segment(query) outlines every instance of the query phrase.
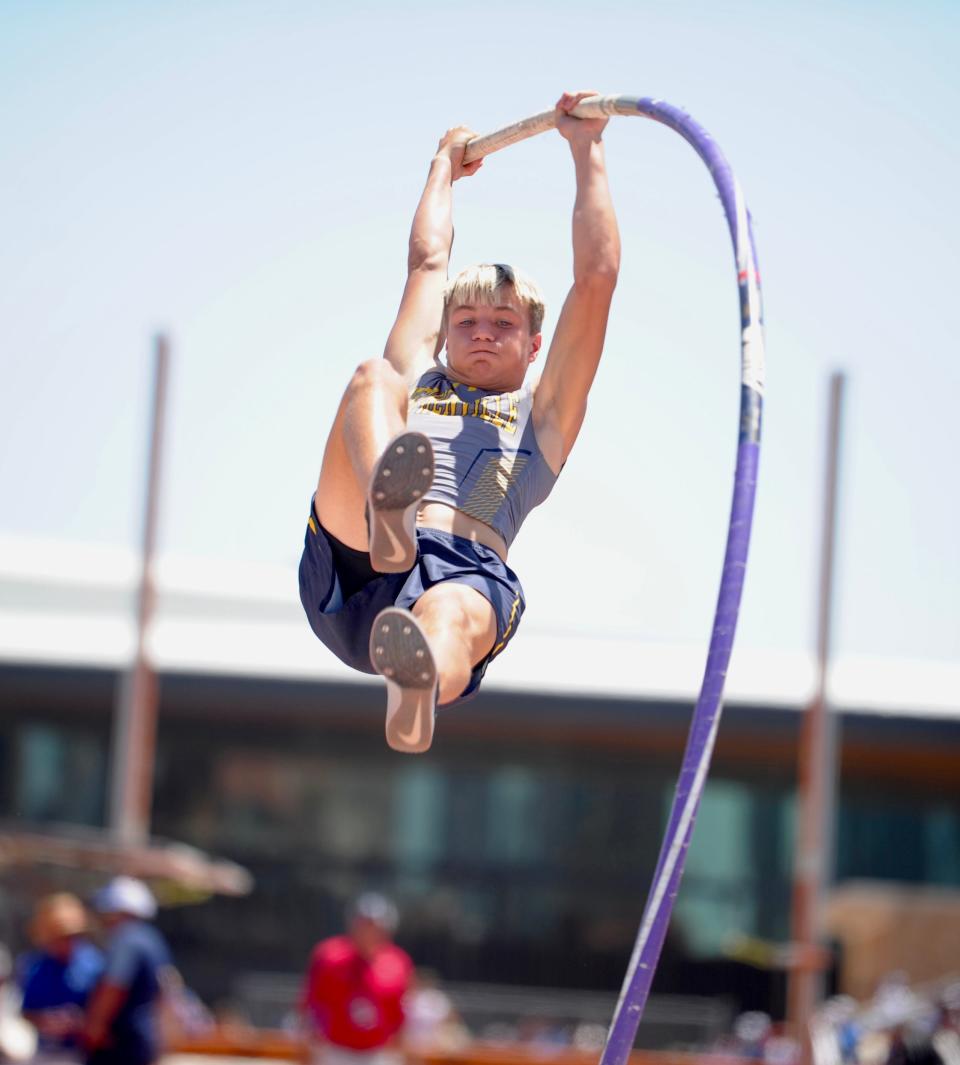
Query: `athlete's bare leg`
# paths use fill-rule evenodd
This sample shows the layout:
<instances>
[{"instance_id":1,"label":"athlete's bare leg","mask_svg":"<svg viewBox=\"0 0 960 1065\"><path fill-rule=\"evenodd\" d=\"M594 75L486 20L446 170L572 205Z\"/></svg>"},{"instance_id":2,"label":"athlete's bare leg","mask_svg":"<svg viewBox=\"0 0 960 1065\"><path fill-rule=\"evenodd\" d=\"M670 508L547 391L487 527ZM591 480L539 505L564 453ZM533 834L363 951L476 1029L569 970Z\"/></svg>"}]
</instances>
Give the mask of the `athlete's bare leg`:
<instances>
[{"instance_id":1,"label":"athlete's bare leg","mask_svg":"<svg viewBox=\"0 0 960 1065\"><path fill-rule=\"evenodd\" d=\"M491 651L496 637L496 624L494 612L488 601L473 588L452 581L429 588L410 611L388 607L377 616L372 627L370 643L370 660L387 682L386 738L390 747L408 753L422 753L432 744L436 704L453 702L469 684L471 669Z\"/></svg>"},{"instance_id":2,"label":"athlete's bare leg","mask_svg":"<svg viewBox=\"0 0 960 1065\"><path fill-rule=\"evenodd\" d=\"M327 442L314 503L320 523L337 539L358 550L369 550L365 510L373 476L389 443L405 428L408 398L407 384L386 359L373 359L359 365L344 394ZM460 696L468 684L473 666L490 652L496 638L496 621L493 609L485 597L469 586L446 581L427 590L412 608L417 625L410 639L426 641L410 653L415 662L417 649L429 665L430 682L424 699L417 698L416 723L422 738L401 749L425 750L432 738L433 710L436 703L448 703ZM386 646L387 654L406 655L403 631L395 629L391 638L401 641L396 647ZM378 666L374 644L378 632L375 626L371 646L371 660ZM411 674L418 684L425 673L414 669Z\"/></svg>"},{"instance_id":3,"label":"athlete's bare leg","mask_svg":"<svg viewBox=\"0 0 960 1065\"><path fill-rule=\"evenodd\" d=\"M333 536L357 550L368 550L367 530L364 514L368 488L374 467L388 443L405 426L408 398L407 387L404 380L384 358L367 360L357 368L343 396L327 441L314 502L320 522Z\"/></svg>"},{"instance_id":4,"label":"athlete's bare leg","mask_svg":"<svg viewBox=\"0 0 960 1065\"><path fill-rule=\"evenodd\" d=\"M430 587L413 606L412 611L419 621L429 641L439 675L439 704L449 703L459 697L467 686L473 666L489 654L496 638L496 620L492 606L482 594L470 586L449 581Z\"/></svg>"}]
</instances>

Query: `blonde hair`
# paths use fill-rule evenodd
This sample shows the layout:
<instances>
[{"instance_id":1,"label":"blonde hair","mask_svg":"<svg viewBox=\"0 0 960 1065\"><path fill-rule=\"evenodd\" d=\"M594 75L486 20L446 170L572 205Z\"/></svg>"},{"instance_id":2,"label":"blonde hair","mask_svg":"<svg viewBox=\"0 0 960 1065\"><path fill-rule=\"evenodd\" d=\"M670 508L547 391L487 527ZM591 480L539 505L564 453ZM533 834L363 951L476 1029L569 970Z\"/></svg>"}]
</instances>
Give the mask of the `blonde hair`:
<instances>
[{"instance_id":1,"label":"blonde hair","mask_svg":"<svg viewBox=\"0 0 960 1065\"><path fill-rule=\"evenodd\" d=\"M480 264L466 268L447 284L444 300L444 321L455 306L493 305L504 288L510 289L522 306L527 309L531 334L540 333L545 309L542 295L536 283L525 274L506 264Z\"/></svg>"}]
</instances>

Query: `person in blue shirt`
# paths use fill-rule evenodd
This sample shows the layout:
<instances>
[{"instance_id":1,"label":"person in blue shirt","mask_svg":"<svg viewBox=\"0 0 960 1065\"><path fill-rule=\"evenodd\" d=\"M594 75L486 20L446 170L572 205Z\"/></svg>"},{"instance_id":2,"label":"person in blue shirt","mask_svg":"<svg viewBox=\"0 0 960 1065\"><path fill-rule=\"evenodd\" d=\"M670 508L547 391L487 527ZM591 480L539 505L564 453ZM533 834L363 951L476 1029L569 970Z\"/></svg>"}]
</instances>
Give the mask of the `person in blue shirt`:
<instances>
[{"instance_id":1,"label":"person in blue shirt","mask_svg":"<svg viewBox=\"0 0 960 1065\"><path fill-rule=\"evenodd\" d=\"M22 1013L25 1019L37 1029L38 1039L36 1062L82 1062L83 1056L79 1037L88 998L103 969L103 955L87 938L88 914L80 899L69 893L57 893L43 898L37 903L29 931L37 952L26 957L21 965Z\"/></svg>"},{"instance_id":2,"label":"person in blue shirt","mask_svg":"<svg viewBox=\"0 0 960 1065\"><path fill-rule=\"evenodd\" d=\"M149 923L157 911L156 901L145 884L131 877L119 876L95 895L92 903L108 934L104 971L88 1004L82 1037L87 1052L86 1065L152 1065L160 1055L157 1009L173 971L169 949L159 932Z\"/></svg>"}]
</instances>

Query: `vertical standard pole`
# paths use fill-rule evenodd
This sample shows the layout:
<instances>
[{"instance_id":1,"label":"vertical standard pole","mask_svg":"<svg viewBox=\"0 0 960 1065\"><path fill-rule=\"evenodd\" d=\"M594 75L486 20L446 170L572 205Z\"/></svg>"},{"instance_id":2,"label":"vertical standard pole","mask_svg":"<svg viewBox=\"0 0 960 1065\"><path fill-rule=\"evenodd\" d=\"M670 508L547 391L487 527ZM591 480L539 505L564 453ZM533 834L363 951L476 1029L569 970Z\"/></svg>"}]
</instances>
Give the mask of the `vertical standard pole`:
<instances>
[{"instance_id":1,"label":"vertical standard pole","mask_svg":"<svg viewBox=\"0 0 960 1065\"><path fill-rule=\"evenodd\" d=\"M161 333L154 339L155 363L151 432L149 444L146 497L136 623L136 644L133 662L120 684L115 712L112 750L110 808L110 830L119 843L134 845L143 844L149 839L155 751L158 684L146 650L146 645L154 604L152 564L155 547L169 356L169 342Z\"/></svg>"},{"instance_id":2,"label":"vertical standard pole","mask_svg":"<svg viewBox=\"0 0 960 1065\"><path fill-rule=\"evenodd\" d=\"M802 720L798 760L797 827L792 908L792 938L794 953L788 984L788 1018L802 1049L801 1061L806 1065L812 1060L808 1024L818 1003L822 1000L825 957L820 940L820 919L826 886L832 878L837 766L837 722L827 703L826 689L831 647L831 625L842 403L845 379L841 372L831 376L820 563L817 628L817 674L815 694Z\"/></svg>"}]
</instances>

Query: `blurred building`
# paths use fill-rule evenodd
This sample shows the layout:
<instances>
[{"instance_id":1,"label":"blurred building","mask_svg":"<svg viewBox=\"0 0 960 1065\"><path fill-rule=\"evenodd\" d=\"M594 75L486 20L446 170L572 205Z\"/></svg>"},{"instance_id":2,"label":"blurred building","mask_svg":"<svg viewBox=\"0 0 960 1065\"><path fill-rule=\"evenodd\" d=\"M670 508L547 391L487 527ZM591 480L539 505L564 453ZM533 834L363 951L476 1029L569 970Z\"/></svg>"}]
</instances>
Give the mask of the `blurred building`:
<instances>
[{"instance_id":1,"label":"blurred building","mask_svg":"<svg viewBox=\"0 0 960 1065\"><path fill-rule=\"evenodd\" d=\"M313 942L341 927L343 902L362 886L384 888L402 905L401 944L447 981L613 991L620 985L654 866L705 658L705 647L674 648L540 632L530 626L494 668L480 698L441 716L433 751L422 757L397 756L383 742L383 700L379 684L345 671L311 635L296 602L295 574L165 561L158 568L160 606L150 645L162 680L153 832L237 860L257 878L252 895L168 911L160 919L190 984L214 1002L259 973L300 973ZM110 732L118 676L133 650L134 555L10 540L0 550L0 817L24 825L104 823ZM734 996L737 1008L781 1009L780 977L744 960L738 941L782 942L788 936L798 715L814 686L812 660L735 651L720 737L655 992ZM836 878L960 887L960 670L930 664L839 660L830 684L842 731L842 777L837 828ZM17 941L16 912L0 905L0 940Z\"/></svg>"}]
</instances>

